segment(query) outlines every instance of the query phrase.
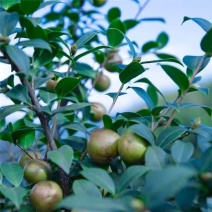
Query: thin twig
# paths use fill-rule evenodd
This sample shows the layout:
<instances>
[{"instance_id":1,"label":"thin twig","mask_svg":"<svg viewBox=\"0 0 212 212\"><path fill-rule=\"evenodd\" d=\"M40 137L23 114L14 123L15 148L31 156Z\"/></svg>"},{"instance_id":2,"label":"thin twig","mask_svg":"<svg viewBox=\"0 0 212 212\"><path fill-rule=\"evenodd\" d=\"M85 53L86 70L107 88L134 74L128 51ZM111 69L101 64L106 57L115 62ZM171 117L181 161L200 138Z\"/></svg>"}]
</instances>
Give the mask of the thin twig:
<instances>
[{"instance_id":1,"label":"thin twig","mask_svg":"<svg viewBox=\"0 0 212 212\"><path fill-rule=\"evenodd\" d=\"M146 0L142 6L141 4L137 13L138 14L136 14L134 19L136 20L140 14L150 1L151 0Z\"/></svg>"}]
</instances>

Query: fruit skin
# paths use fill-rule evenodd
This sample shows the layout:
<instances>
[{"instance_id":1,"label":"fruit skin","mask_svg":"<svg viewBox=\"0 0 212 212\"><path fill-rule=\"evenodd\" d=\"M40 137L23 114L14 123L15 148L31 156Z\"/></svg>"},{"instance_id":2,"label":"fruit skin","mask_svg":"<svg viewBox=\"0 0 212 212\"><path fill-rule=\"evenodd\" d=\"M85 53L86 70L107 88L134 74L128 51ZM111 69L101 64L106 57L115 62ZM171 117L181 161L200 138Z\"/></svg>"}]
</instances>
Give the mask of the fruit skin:
<instances>
[{"instance_id":1,"label":"fruit skin","mask_svg":"<svg viewBox=\"0 0 212 212\"><path fill-rule=\"evenodd\" d=\"M111 159L116 157L117 156L118 156L117 142L116 141L121 137L117 133L109 129L97 129L92 132L90 136L87 147L88 153L93 161L100 164L108 164L111 160Z\"/></svg>"},{"instance_id":2,"label":"fruit skin","mask_svg":"<svg viewBox=\"0 0 212 212\"><path fill-rule=\"evenodd\" d=\"M58 184L53 181L41 181L34 185L30 192L29 197L30 202L35 209L39 212L49 212L53 211L56 205L61 201L63 197L63 193L62 190Z\"/></svg>"},{"instance_id":3,"label":"fruit skin","mask_svg":"<svg viewBox=\"0 0 212 212\"><path fill-rule=\"evenodd\" d=\"M99 91L100 92L106 91L110 86L111 82L110 83L110 79L107 75L100 73L94 81L94 86L95 90Z\"/></svg>"},{"instance_id":4,"label":"fruit skin","mask_svg":"<svg viewBox=\"0 0 212 212\"><path fill-rule=\"evenodd\" d=\"M24 170L24 177L27 182L32 183L36 183L40 181L47 180L51 178L52 171L51 167L49 163L43 160L42 160L35 159L30 161L25 165Z\"/></svg>"},{"instance_id":5,"label":"fruit skin","mask_svg":"<svg viewBox=\"0 0 212 212\"><path fill-rule=\"evenodd\" d=\"M104 114L106 114L106 110L105 108L101 103L93 102L91 108L91 115L90 120L94 122L98 122L102 120Z\"/></svg>"},{"instance_id":6,"label":"fruit skin","mask_svg":"<svg viewBox=\"0 0 212 212\"><path fill-rule=\"evenodd\" d=\"M47 89L52 92L54 92L54 90L59 81L63 78L60 77L56 80L52 79L48 80L47 84L46 85ZM53 74L48 75L53 78L55 78L55 75Z\"/></svg>"},{"instance_id":7,"label":"fruit skin","mask_svg":"<svg viewBox=\"0 0 212 212\"><path fill-rule=\"evenodd\" d=\"M118 53L117 51L111 51L108 56L108 59L104 67L107 71L111 72L115 72L116 70L116 68L112 66L115 64L122 64L123 61L121 57Z\"/></svg>"},{"instance_id":8,"label":"fruit skin","mask_svg":"<svg viewBox=\"0 0 212 212\"><path fill-rule=\"evenodd\" d=\"M23 169L27 163L32 160L26 153L24 153L19 157L18 162L19 164ZM42 157L42 155L38 152L28 152L29 155L34 159L41 159Z\"/></svg>"},{"instance_id":9,"label":"fruit skin","mask_svg":"<svg viewBox=\"0 0 212 212\"><path fill-rule=\"evenodd\" d=\"M108 0L93 0L91 1L93 5L94 6L99 7L103 6L106 2Z\"/></svg>"},{"instance_id":10,"label":"fruit skin","mask_svg":"<svg viewBox=\"0 0 212 212\"><path fill-rule=\"evenodd\" d=\"M129 130L127 130L121 137L117 142L118 142L118 152L121 157L126 164L137 164L144 161L145 153L147 149L148 145L147 141L133 132Z\"/></svg>"}]
</instances>

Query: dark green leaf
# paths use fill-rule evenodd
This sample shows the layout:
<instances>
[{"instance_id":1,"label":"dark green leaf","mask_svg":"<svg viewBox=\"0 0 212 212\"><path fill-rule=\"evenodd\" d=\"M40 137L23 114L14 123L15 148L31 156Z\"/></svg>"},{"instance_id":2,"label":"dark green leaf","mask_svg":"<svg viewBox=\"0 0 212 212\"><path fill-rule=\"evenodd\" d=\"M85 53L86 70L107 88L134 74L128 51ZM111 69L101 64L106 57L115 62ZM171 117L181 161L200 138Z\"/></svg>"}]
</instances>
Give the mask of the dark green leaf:
<instances>
[{"instance_id":1,"label":"dark green leaf","mask_svg":"<svg viewBox=\"0 0 212 212\"><path fill-rule=\"evenodd\" d=\"M132 62L124 68L124 70L119 74L119 78L122 83L125 84L127 83L134 78L138 76L144 72L145 72L145 70L141 64L137 62L134 61Z\"/></svg>"},{"instance_id":2,"label":"dark green leaf","mask_svg":"<svg viewBox=\"0 0 212 212\"><path fill-rule=\"evenodd\" d=\"M41 9L47 6L58 3L65 3L63 1L55 0L50 0L46 1L42 3L41 4L39 8L40 9Z\"/></svg>"},{"instance_id":3,"label":"dark green leaf","mask_svg":"<svg viewBox=\"0 0 212 212\"><path fill-rule=\"evenodd\" d=\"M100 191L96 186L95 184L87 180L81 179L79 180L75 180L72 187L74 194L78 196L87 196L85 195L90 196L97 197L101 198L102 196Z\"/></svg>"},{"instance_id":4,"label":"dark green leaf","mask_svg":"<svg viewBox=\"0 0 212 212\"><path fill-rule=\"evenodd\" d=\"M126 30L132 29L134 27L139 23L139 21L132 19L127 19L129 20L125 20L123 23L125 24L126 28Z\"/></svg>"},{"instance_id":5,"label":"dark green leaf","mask_svg":"<svg viewBox=\"0 0 212 212\"><path fill-rule=\"evenodd\" d=\"M74 156L74 154L73 150L70 146L66 145L64 145L59 148L59 149L51 151L50 152L49 150L47 155L50 160L56 164L61 168L63 169L66 174L69 174L70 172L70 170Z\"/></svg>"},{"instance_id":6,"label":"dark green leaf","mask_svg":"<svg viewBox=\"0 0 212 212\"><path fill-rule=\"evenodd\" d=\"M97 168L88 168L90 169L86 169L80 172L84 177L98 186L105 189L107 191L111 193L111 194L115 194L115 185L112 179L108 173L105 170Z\"/></svg>"},{"instance_id":7,"label":"dark green leaf","mask_svg":"<svg viewBox=\"0 0 212 212\"><path fill-rule=\"evenodd\" d=\"M157 105L158 103L158 99L159 101L157 91L154 86L149 85L147 88L147 93L151 99L154 105Z\"/></svg>"},{"instance_id":8,"label":"dark green leaf","mask_svg":"<svg viewBox=\"0 0 212 212\"><path fill-rule=\"evenodd\" d=\"M201 49L209 56L212 57L212 26L211 28L206 34L203 38L200 45L201 45Z\"/></svg>"},{"instance_id":9,"label":"dark green leaf","mask_svg":"<svg viewBox=\"0 0 212 212\"><path fill-rule=\"evenodd\" d=\"M153 102L150 97L144 89L139 87L131 87L136 93L137 94L144 100L148 107L148 108L152 110L154 107L155 106Z\"/></svg>"},{"instance_id":10,"label":"dark green leaf","mask_svg":"<svg viewBox=\"0 0 212 212\"><path fill-rule=\"evenodd\" d=\"M162 34L161 32L157 38L158 48L160 49L167 45L169 39L168 35L164 32L162 32Z\"/></svg>"},{"instance_id":11,"label":"dark green leaf","mask_svg":"<svg viewBox=\"0 0 212 212\"><path fill-rule=\"evenodd\" d=\"M121 14L121 12L119 8L117 7L113 7L115 8L112 8L108 11L107 18L109 22L112 22L114 19L119 18L120 18Z\"/></svg>"},{"instance_id":12,"label":"dark green leaf","mask_svg":"<svg viewBox=\"0 0 212 212\"><path fill-rule=\"evenodd\" d=\"M24 173L23 169L21 168L19 164L15 163L2 163L1 166L1 171L2 173L8 181L16 187L18 187L21 183L23 179Z\"/></svg>"},{"instance_id":13,"label":"dark green leaf","mask_svg":"<svg viewBox=\"0 0 212 212\"><path fill-rule=\"evenodd\" d=\"M179 61L179 59L177 57L170 54L162 53L156 53L156 56L160 58L161 59L168 59L172 58Z\"/></svg>"},{"instance_id":14,"label":"dark green leaf","mask_svg":"<svg viewBox=\"0 0 212 212\"><path fill-rule=\"evenodd\" d=\"M20 5L25 14L29 15L30 14L31 14L36 11L39 7L42 1L40 0L21 0Z\"/></svg>"},{"instance_id":15,"label":"dark green leaf","mask_svg":"<svg viewBox=\"0 0 212 212\"><path fill-rule=\"evenodd\" d=\"M166 58L161 60L157 60L145 61L141 62L141 64L156 63L165 62L173 62L179 64L183 66L183 65L178 59L169 57L170 58Z\"/></svg>"},{"instance_id":16,"label":"dark green leaf","mask_svg":"<svg viewBox=\"0 0 212 212\"><path fill-rule=\"evenodd\" d=\"M40 39L45 40L47 41L48 39L46 31L38 25L35 28L34 25L31 23L27 25L26 30L27 34L30 39Z\"/></svg>"},{"instance_id":17,"label":"dark green leaf","mask_svg":"<svg viewBox=\"0 0 212 212\"><path fill-rule=\"evenodd\" d=\"M171 152L173 160L177 163L184 163L188 161L191 157L194 151L194 147L192 143L188 142L183 142L180 140L176 140L178 141L175 141L171 148Z\"/></svg>"},{"instance_id":18,"label":"dark green leaf","mask_svg":"<svg viewBox=\"0 0 212 212\"><path fill-rule=\"evenodd\" d=\"M156 144L162 148L165 148L166 147L173 142L179 138L185 133L188 131L184 128L177 126L173 126L171 127L170 127L162 131L159 135L156 140Z\"/></svg>"},{"instance_id":19,"label":"dark green leaf","mask_svg":"<svg viewBox=\"0 0 212 212\"><path fill-rule=\"evenodd\" d=\"M112 129L112 123L113 125L112 121L112 118L108 115L104 114L103 117L104 128L108 129Z\"/></svg>"},{"instance_id":20,"label":"dark green leaf","mask_svg":"<svg viewBox=\"0 0 212 212\"><path fill-rule=\"evenodd\" d=\"M152 49L158 48L158 43L155 41L149 41L143 45L142 48L142 52L145 53L151 50Z\"/></svg>"},{"instance_id":21,"label":"dark green leaf","mask_svg":"<svg viewBox=\"0 0 212 212\"><path fill-rule=\"evenodd\" d=\"M57 96L61 98L65 96L69 93L79 84L80 80L80 78L68 77L64 77L66 78L61 79L57 84L55 88L55 92L57 95Z\"/></svg>"},{"instance_id":22,"label":"dark green leaf","mask_svg":"<svg viewBox=\"0 0 212 212\"><path fill-rule=\"evenodd\" d=\"M88 33L83 34L83 36L82 36L77 40L75 44L77 45L77 49L81 48L82 47L95 36L96 36L98 32L92 31L90 32L86 32Z\"/></svg>"},{"instance_id":23,"label":"dark green leaf","mask_svg":"<svg viewBox=\"0 0 212 212\"><path fill-rule=\"evenodd\" d=\"M18 0L8 0L10 1L2 0L4 1L0 1L0 6L7 10L8 8L14 4L18 3L20 1ZM0 19L1 21L1 17Z\"/></svg>"},{"instance_id":24,"label":"dark green leaf","mask_svg":"<svg viewBox=\"0 0 212 212\"><path fill-rule=\"evenodd\" d=\"M13 31L17 24L19 19L18 14L14 12L15 13L9 13L5 11L1 11L0 14L0 35L5 36L5 37L11 35Z\"/></svg>"},{"instance_id":25,"label":"dark green leaf","mask_svg":"<svg viewBox=\"0 0 212 212\"><path fill-rule=\"evenodd\" d=\"M25 133L23 133L19 134L18 142L20 146L21 146L25 149L27 149L32 146L35 140L35 130L29 129L31 130L29 130ZM19 131L18 131L19 133L21 132Z\"/></svg>"},{"instance_id":26,"label":"dark green leaf","mask_svg":"<svg viewBox=\"0 0 212 212\"><path fill-rule=\"evenodd\" d=\"M29 74L30 68L30 61L28 56L20 49L16 46L8 46L10 45L6 46L6 51L12 62L18 67L19 71L27 75Z\"/></svg>"},{"instance_id":27,"label":"dark green leaf","mask_svg":"<svg viewBox=\"0 0 212 212\"><path fill-rule=\"evenodd\" d=\"M146 166L152 169L152 170L157 169L161 169L163 168L167 165L168 159L167 155L165 151L159 147L155 146L149 146L145 154L145 166Z\"/></svg>"},{"instance_id":28,"label":"dark green leaf","mask_svg":"<svg viewBox=\"0 0 212 212\"><path fill-rule=\"evenodd\" d=\"M108 93L105 95L107 95L114 99L116 97L117 93ZM122 92L121 93L120 92L118 96L126 95L128 93Z\"/></svg>"},{"instance_id":29,"label":"dark green leaf","mask_svg":"<svg viewBox=\"0 0 212 212\"><path fill-rule=\"evenodd\" d=\"M177 68L172 66L166 65L161 65L161 66L166 73L179 87L181 91L181 93L187 89L188 89L189 85L189 81L187 76L181 71Z\"/></svg>"}]
</instances>

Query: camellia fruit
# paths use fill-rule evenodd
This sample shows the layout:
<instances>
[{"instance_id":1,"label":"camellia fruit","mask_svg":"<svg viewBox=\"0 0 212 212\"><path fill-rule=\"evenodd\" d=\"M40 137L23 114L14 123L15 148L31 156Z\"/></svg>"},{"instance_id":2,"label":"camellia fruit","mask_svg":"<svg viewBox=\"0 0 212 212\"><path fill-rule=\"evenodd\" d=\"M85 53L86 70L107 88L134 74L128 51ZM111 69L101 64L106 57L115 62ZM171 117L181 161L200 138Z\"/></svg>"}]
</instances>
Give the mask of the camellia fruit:
<instances>
[{"instance_id":1,"label":"camellia fruit","mask_svg":"<svg viewBox=\"0 0 212 212\"><path fill-rule=\"evenodd\" d=\"M145 153L147 149L148 145L148 142L144 139L135 133L129 130L127 130L118 140L118 152L121 157L126 164L137 164L144 161Z\"/></svg>"},{"instance_id":2,"label":"camellia fruit","mask_svg":"<svg viewBox=\"0 0 212 212\"><path fill-rule=\"evenodd\" d=\"M102 120L104 114L106 114L106 110L104 106L100 103L94 102L93 104L92 102L91 109L91 115L90 120L94 122L98 122Z\"/></svg>"},{"instance_id":3,"label":"camellia fruit","mask_svg":"<svg viewBox=\"0 0 212 212\"><path fill-rule=\"evenodd\" d=\"M96 90L100 92L106 91L110 86L111 82L110 83L110 78L106 75L102 73L100 73L94 81L94 86L95 90Z\"/></svg>"},{"instance_id":4,"label":"camellia fruit","mask_svg":"<svg viewBox=\"0 0 212 212\"><path fill-rule=\"evenodd\" d=\"M91 0L91 2L93 5L94 6L99 7L103 6L106 2L108 0Z\"/></svg>"},{"instance_id":5,"label":"camellia fruit","mask_svg":"<svg viewBox=\"0 0 212 212\"><path fill-rule=\"evenodd\" d=\"M112 65L117 64L122 64L122 62L123 62L121 57L118 53L117 51L111 51L108 56L108 59L104 67L105 67L106 70L110 72L115 72L116 70L116 68Z\"/></svg>"},{"instance_id":6,"label":"camellia fruit","mask_svg":"<svg viewBox=\"0 0 212 212\"><path fill-rule=\"evenodd\" d=\"M29 155L28 155L25 153L24 153L19 157L18 162L21 167L24 168L27 163L33 159L42 159L42 155L38 152L28 152Z\"/></svg>"},{"instance_id":7,"label":"camellia fruit","mask_svg":"<svg viewBox=\"0 0 212 212\"><path fill-rule=\"evenodd\" d=\"M30 202L35 209L39 212L53 212L57 204L61 201L63 197L63 193L62 190L58 184L53 181L41 181L34 185L30 192L29 197Z\"/></svg>"},{"instance_id":8,"label":"camellia fruit","mask_svg":"<svg viewBox=\"0 0 212 212\"><path fill-rule=\"evenodd\" d=\"M48 81L46 85L47 89L52 92L54 92L54 90L56 86L58 83L62 78L60 77L56 80L54 80L55 76L54 74L50 74L49 76L53 78L49 80Z\"/></svg>"},{"instance_id":9,"label":"camellia fruit","mask_svg":"<svg viewBox=\"0 0 212 212\"><path fill-rule=\"evenodd\" d=\"M93 161L100 164L106 164L110 162L112 158L114 158L118 156L117 142L116 141L121 137L117 133L109 129L97 129L92 132L90 136L87 147L88 153Z\"/></svg>"},{"instance_id":10,"label":"camellia fruit","mask_svg":"<svg viewBox=\"0 0 212 212\"><path fill-rule=\"evenodd\" d=\"M32 183L37 183L37 182L50 179L52 174L52 170L50 165L47 161L35 159L30 161L25 165L24 170L24 178L27 182Z\"/></svg>"}]
</instances>

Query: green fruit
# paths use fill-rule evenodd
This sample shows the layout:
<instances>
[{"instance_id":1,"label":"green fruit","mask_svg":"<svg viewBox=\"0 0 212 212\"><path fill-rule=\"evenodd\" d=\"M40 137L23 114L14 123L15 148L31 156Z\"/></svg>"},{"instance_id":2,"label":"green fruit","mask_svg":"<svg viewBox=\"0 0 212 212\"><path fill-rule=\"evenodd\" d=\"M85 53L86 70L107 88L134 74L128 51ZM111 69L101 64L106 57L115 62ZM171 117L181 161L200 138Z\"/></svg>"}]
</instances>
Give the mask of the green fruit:
<instances>
[{"instance_id":1,"label":"green fruit","mask_svg":"<svg viewBox=\"0 0 212 212\"><path fill-rule=\"evenodd\" d=\"M32 158L29 157L26 153L23 153L18 160L19 165L23 168L24 168L27 163L33 159L31 158L35 159L41 159L42 157L42 155L38 152L28 152L28 153Z\"/></svg>"},{"instance_id":2,"label":"green fruit","mask_svg":"<svg viewBox=\"0 0 212 212\"><path fill-rule=\"evenodd\" d=\"M115 64L122 64L122 61L123 63L121 56L116 52L118 51L113 51L109 53L108 59L104 66L106 70L110 72L114 72L116 71L116 67L112 66Z\"/></svg>"},{"instance_id":3,"label":"green fruit","mask_svg":"<svg viewBox=\"0 0 212 212\"><path fill-rule=\"evenodd\" d=\"M140 163L144 161L145 153L148 146L148 144L146 140L134 133L129 130L127 130L121 137L117 142L118 142L118 150L119 154L122 158L125 163L130 164L136 164Z\"/></svg>"},{"instance_id":4,"label":"green fruit","mask_svg":"<svg viewBox=\"0 0 212 212\"><path fill-rule=\"evenodd\" d=\"M94 88L98 91L101 92L105 91L109 88L111 83L110 82L110 78L108 76L101 73L97 76L97 77L94 82L95 82Z\"/></svg>"},{"instance_id":5,"label":"green fruit","mask_svg":"<svg viewBox=\"0 0 212 212\"><path fill-rule=\"evenodd\" d=\"M63 193L59 185L53 181L41 181L34 185L30 192L29 197L30 202L35 209L39 212L52 212L58 203L62 200L63 196Z\"/></svg>"},{"instance_id":6,"label":"green fruit","mask_svg":"<svg viewBox=\"0 0 212 212\"><path fill-rule=\"evenodd\" d=\"M50 164L43 160L41 160L35 159L30 161L25 165L24 170L24 177L27 182L32 183L36 183L40 181L47 180L51 178L52 170Z\"/></svg>"},{"instance_id":7,"label":"green fruit","mask_svg":"<svg viewBox=\"0 0 212 212\"><path fill-rule=\"evenodd\" d=\"M57 80L53 79L55 78L55 75L53 74L48 75L53 78L51 79L47 82L46 86L49 91L54 92L55 88L58 83L62 78L60 76Z\"/></svg>"},{"instance_id":8,"label":"green fruit","mask_svg":"<svg viewBox=\"0 0 212 212\"><path fill-rule=\"evenodd\" d=\"M100 103L94 102L93 104L92 102L91 111L91 115L90 120L94 122L98 122L102 120L104 114L106 114L106 110L104 106Z\"/></svg>"},{"instance_id":9,"label":"green fruit","mask_svg":"<svg viewBox=\"0 0 212 212\"><path fill-rule=\"evenodd\" d=\"M108 0L93 0L91 1L93 5L94 6L99 7L103 6L106 2Z\"/></svg>"},{"instance_id":10,"label":"green fruit","mask_svg":"<svg viewBox=\"0 0 212 212\"><path fill-rule=\"evenodd\" d=\"M106 164L110 162L112 158L114 158L119 155L118 154L117 143L116 141L121 137L117 133L109 129L99 129L95 130L91 133L87 148L88 149L88 153L93 161L100 164Z\"/></svg>"}]
</instances>

